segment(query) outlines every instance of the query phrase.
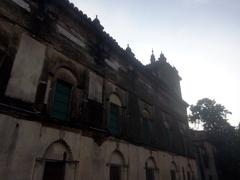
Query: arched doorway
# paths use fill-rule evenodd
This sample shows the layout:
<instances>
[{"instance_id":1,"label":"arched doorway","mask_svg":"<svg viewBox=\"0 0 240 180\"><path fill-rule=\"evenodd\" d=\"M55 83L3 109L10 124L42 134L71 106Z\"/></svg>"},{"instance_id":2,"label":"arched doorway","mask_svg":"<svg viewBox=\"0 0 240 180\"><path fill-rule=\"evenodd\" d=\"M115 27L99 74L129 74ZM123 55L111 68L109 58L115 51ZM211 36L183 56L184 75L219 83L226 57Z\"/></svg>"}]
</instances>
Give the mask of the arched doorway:
<instances>
[{"instance_id":1,"label":"arched doorway","mask_svg":"<svg viewBox=\"0 0 240 180\"><path fill-rule=\"evenodd\" d=\"M111 156L111 159L109 165L109 180L126 180L127 178L127 174L125 160L121 152L117 151L114 151Z\"/></svg>"},{"instance_id":2,"label":"arched doorway","mask_svg":"<svg viewBox=\"0 0 240 180\"><path fill-rule=\"evenodd\" d=\"M72 153L70 148L65 141L61 140L59 140L50 144L46 149L42 156L42 158L38 158L36 161L34 169L33 180L75 180L75 174L78 163L78 161L74 161Z\"/></svg>"},{"instance_id":3,"label":"arched doorway","mask_svg":"<svg viewBox=\"0 0 240 180\"><path fill-rule=\"evenodd\" d=\"M145 174L146 178L144 179L149 180L157 180L159 175L158 176L158 172L159 172L155 161L153 157L152 157L148 158L148 159L145 164Z\"/></svg>"}]
</instances>

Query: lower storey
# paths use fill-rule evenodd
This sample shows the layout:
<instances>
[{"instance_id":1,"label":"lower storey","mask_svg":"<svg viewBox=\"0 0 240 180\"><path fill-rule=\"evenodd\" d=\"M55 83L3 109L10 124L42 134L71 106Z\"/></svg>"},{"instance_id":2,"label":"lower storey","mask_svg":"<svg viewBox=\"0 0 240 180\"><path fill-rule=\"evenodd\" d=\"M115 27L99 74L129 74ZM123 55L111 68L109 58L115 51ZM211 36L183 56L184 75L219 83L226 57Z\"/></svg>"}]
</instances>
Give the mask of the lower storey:
<instances>
[{"instance_id":1,"label":"lower storey","mask_svg":"<svg viewBox=\"0 0 240 180\"><path fill-rule=\"evenodd\" d=\"M90 137L83 136L81 130L74 130L57 127L51 127L42 125L42 123L24 120L0 114L0 176L5 180L97 180L181 180L198 180L196 160L162 151L155 151L139 146L134 145L118 139L108 138L100 146Z\"/></svg>"}]
</instances>

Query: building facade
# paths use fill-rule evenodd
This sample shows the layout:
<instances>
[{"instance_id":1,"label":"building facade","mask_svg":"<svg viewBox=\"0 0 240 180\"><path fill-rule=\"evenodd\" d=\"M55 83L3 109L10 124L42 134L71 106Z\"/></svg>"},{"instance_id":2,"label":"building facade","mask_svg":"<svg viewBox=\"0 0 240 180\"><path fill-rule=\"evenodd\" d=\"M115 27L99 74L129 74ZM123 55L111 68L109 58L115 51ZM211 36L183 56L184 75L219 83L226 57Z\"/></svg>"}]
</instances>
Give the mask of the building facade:
<instances>
[{"instance_id":1,"label":"building facade","mask_svg":"<svg viewBox=\"0 0 240 180\"><path fill-rule=\"evenodd\" d=\"M191 138L193 141L195 149L194 151L197 162L198 168L200 179L205 180L218 180L218 175L216 165L216 149L209 141L207 134L202 131L192 131L191 134Z\"/></svg>"},{"instance_id":2,"label":"building facade","mask_svg":"<svg viewBox=\"0 0 240 180\"><path fill-rule=\"evenodd\" d=\"M0 176L5 180L86 180L191 180L200 179L196 158L189 138L186 108L188 104L182 100L180 86L180 78L176 69L169 64L162 53L157 61L152 53L150 65L144 66L137 60L129 47L122 49L113 38L106 33L97 18L92 20L66 0L1 0L0 5L0 148Z\"/></svg>"}]
</instances>

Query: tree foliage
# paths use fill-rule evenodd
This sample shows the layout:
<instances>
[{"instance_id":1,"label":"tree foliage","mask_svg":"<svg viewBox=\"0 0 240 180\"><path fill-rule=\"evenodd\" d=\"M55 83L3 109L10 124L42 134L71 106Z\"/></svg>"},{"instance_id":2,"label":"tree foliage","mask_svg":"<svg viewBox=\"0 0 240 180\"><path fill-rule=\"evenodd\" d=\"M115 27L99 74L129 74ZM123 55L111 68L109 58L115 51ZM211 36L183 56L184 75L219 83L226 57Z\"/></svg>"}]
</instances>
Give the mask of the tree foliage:
<instances>
[{"instance_id":1,"label":"tree foliage","mask_svg":"<svg viewBox=\"0 0 240 180\"><path fill-rule=\"evenodd\" d=\"M207 136L209 141L216 147L217 151L216 156L216 161L220 180L226 180L224 179L233 180L240 178L240 124L236 127L231 126L227 121L227 115L232 114L222 105L215 102L217 101L206 98L202 98L204 99L199 100L196 105L190 105L191 114L189 116L189 121L193 123L198 123L202 124Z\"/></svg>"},{"instance_id":2,"label":"tree foliage","mask_svg":"<svg viewBox=\"0 0 240 180\"><path fill-rule=\"evenodd\" d=\"M220 130L224 130L227 127L229 127L227 116L229 114L231 114L231 112L226 109L223 105L217 103L215 102L217 101L206 98L202 98L204 99L199 100L196 105L191 105L190 107L191 113L189 116L189 121L193 123L202 123L205 131L210 132L216 131L214 132L216 132Z\"/></svg>"}]
</instances>

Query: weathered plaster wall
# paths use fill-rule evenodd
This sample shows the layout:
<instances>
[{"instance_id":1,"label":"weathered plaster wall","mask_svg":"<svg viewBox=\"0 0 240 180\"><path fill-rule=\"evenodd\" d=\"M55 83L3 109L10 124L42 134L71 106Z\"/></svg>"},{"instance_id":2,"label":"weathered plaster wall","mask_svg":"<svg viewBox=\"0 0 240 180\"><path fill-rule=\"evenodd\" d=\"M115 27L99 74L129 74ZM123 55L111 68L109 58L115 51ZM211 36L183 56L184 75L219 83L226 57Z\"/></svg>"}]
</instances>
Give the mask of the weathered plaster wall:
<instances>
[{"instance_id":1,"label":"weathered plaster wall","mask_svg":"<svg viewBox=\"0 0 240 180\"><path fill-rule=\"evenodd\" d=\"M88 98L96 101L100 103L102 103L102 99L103 87L103 78L92 72L90 72L89 75L89 85L88 90L89 88L88 97Z\"/></svg>"},{"instance_id":2,"label":"weathered plaster wall","mask_svg":"<svg viewBox=\"0 0 240 180\"><path fill-rule=\"evenodd\" d=\"M215 150L214 151L214 146L213 146L209 143L208 142L204 142L204 146L206 150L209 160L209 164L208 168L204 167L206 179L209 178L210 175L212 178L212 180L218 180L218 177L216 167L214 152Z\"/></svg>"},{"instance_id":3,"label":"weathered plaster wall","mask_svg":"<svg viewBox=\"0 0 240 180\"><path fill-rule=\"evenodd\" d=\"M170 170L173 160L177 166L178 177L182 176L180 169L183 167L187 170L188 165L190 164L196 180L197 178L197 174L195 160L161 151L155 151L136 146L120 140L111 138L106 141L100 146L95 143L92 138L82 136L80 130L49 127L45 126L38 122L28 121L23 120L4 115L0 115L0 142L1 146L0 151L0 176L7 180L40 180L42 177L44 166L44 158L50 158L45 155L50 153L46 150L53 144L57 142L65 142L70 155L69 162L66 167L66 180L78 180L82 179L87 180L91 180L95 179L104 180L109 179L109 164L111 160L111 156L114 151L119 151L122 155L125 163L124 168L126 179L139 180L145 180L145 164L149 157L152 157L156 163L157 170L157 180L170 180ZM50 152L54 154L50 157L58 159L59 154L63 152L62 145L58 145Z\"/></svg>"},{"instance_id":4,"label":"weathered plaster wall","mask_svg":"<svg viewBox=\"0 0 240 180\"><path fill-rule=\"evenodd\" d=\"M23 0L10 0L12 1L24 9L29 12L31 11L29 4Z\"/></svg>"},{"instance_id":5,"label":"weathered plaster wall","mask_svg":"<svg viewBox=\"0 0 240 180\"><path fill-rule=\"evenodd\" d=\"M42 70L45 57L45 53L46 47L26 34L23 34L21 40L15 59L13 65L9 82L7 87L6 94L8 96L20 99L24 101L31 102L35 102L35 98L38 85Z\"/></svg>"},{"instance_id":6,"label":"weathered plaster wall","mask_svg":"<svg viewBox=\"0 0 240 180\"><path fill-rule=\"evenodd\" d=\"M50 122L51 118L47 115L48 111L41 111L44 115L42 119L37 121L31 117L29 121L0 114L0 176L8 180L41 180L43 174L45 159L50 157L60 161L64 151L68 154L68 161L65 175L67 180L91 180L95 179L104 180L109 179L109 165L113 152L120 152L124 160L124 180L145 180L145 163L150 156L155 160L157 169L156 179L165 180L170 179L170 169L173 161L177 164L179 175L182 166L186 168L190 164L196 176L196 165L194 160L181 156L161 151L147 149L142 142L142 130L143 126L141 122L142 110L147 109L152 116L154 129L151 135L156 139L149 144L160 149L164 146L164 136L163 117L167 114L169 118L164 119L177 125L185 113L174 114L173 109L182 108L173 103L175 99L171 97L158 81L148 78L143 67L134 59L129 58L117 45L95 28L79 18L71 8L59 5L64 1L51 1L46 10L49 16L44 17L40 13L38 18L29 12L38 13L36 7L38 6L35 1L13 0L14 1L2 0L0 8L1 17L0 38L5 40L0 42L0 48L7 51L12 56L13 66L9 81L7 88L6 95L16 99L46 106L51 110L51 99L54 80L60 76L68 81L68 77L63 77L67 70L74 81L74 88L72 100L79 104L72 106L77 112L74 121L80 124L86 110L79 105L86 102L91 98L103 103L105 121L107 126L108 97L114 92L122 101L122 138L128 141L116 139L110 137L100 146L96 144L90 134L97 135L87 129L73 126L73 120L63 125L59 122ZM65 68L65 73L58 69ZM9 113L16 117L15 112ZM170 150L178 152L177 148ZM57 7L53 3L59 3ZM81 135L85 133L88 137ZM38 100L34 101L37 95ZM141 145L134 145L129 142ZM9 42L4 44L1 42Z\"/></svg>"}]
</instances>

